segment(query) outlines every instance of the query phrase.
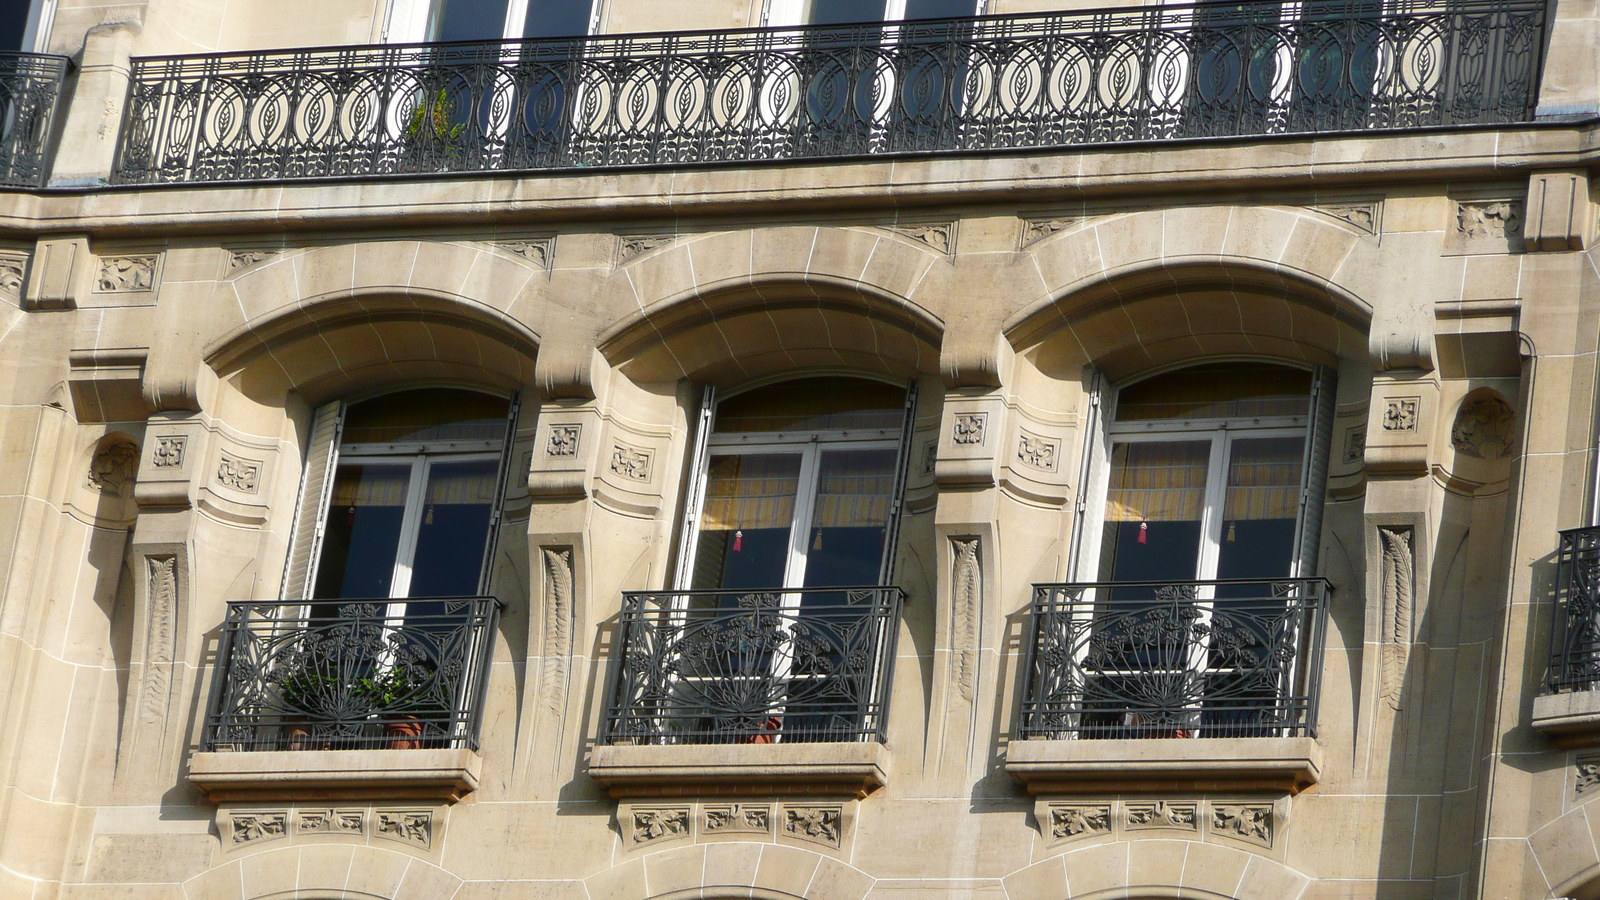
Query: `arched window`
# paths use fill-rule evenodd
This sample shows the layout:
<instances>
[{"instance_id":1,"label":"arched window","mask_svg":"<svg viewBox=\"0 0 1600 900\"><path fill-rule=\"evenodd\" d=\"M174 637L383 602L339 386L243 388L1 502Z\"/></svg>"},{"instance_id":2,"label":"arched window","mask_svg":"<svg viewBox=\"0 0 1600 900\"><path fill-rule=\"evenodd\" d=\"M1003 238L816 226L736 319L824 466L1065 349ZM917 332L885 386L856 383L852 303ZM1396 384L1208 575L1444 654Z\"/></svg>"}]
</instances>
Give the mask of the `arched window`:
<instances>
[{"instance_id":1,"label":"arched window","mask_svg":"<svg viewBox=\"0 0 1600 900\"><path fill-rule=\"evenodd\" d=\"M1331 373L1258 363L1218 363L1190 367L1129 384L1114 393L1109 420L1096 438L1088 474L1087 518L1076 531L1078 568L1071 583L1036 585L1020 734L1026 737L1105 738L1287 737L1313 734L1327 585L1314 574L1333 401Z\"/></svg>"},{"instance_id":2,"label":"arched window","mask_svg":"<svg viewBox=\"0 0 1600 900\"><path fill-rule=\"evenodd\" d=\"M885 573L906 402L906 389L882 383L841 378L819 378L781 383L740 394L718 404L697 499L698 517L691 520L693 553L682 586L694 589L730 589L877 585Z\"/></svg>"},{"instance_id":3,"label":"arched window","mask_svg":"<svg viewBox=\"0 0 1600 900\"><path fill-rule=\"evenodd\" d=\"M703 403L682 527L675 589L629 592L625 597L604 740L609 743L772 743L882 740L894 635L903 593L891 581L911 396L906 388L860 379L825 377L790 381L751 390L716 403L710 390Z\"/></svg>"}]
</instances>

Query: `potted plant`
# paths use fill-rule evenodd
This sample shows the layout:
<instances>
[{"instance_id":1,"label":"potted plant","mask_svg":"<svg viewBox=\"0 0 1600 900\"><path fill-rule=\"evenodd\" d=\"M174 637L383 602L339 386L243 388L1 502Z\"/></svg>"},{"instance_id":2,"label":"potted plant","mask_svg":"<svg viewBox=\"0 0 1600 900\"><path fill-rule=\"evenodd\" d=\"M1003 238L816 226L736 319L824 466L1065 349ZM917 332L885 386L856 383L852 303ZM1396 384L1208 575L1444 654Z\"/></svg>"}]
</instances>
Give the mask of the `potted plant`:
<instances>
[{"instance_id":1,"label":"potted plant","mask_svg":"<svg viewBox=\"0 0 1600 900\"><path fill-rule=\"evenodd\" d=\"M277 679L278 692L285 710L283 715L285 732L289 750L304 750L313 749L313 731L310 724L313 718L319 695L325 695L331 688L337 688L336 679L304 668L298 668Z\"/></svg>"},{"instance_id":2,"label":"potted plant","mask_svg":"<svg viewBox=\"0 0 1600 900\"><path fill-rule=\"evenodd\" d=\"M431 698L418 696L418 691L430 681L430 673L405 666L396 666L385 671L360 679L354 689L355 693L371 705L375 715L391 720L383 723L388 749L422 749L425 745L423 738L426 725L416 713L444 712L446 708ZM397 714L393 711L403 704L406 712Z\"/></svg>"},{"instance_id":3,"label":"potted plant","mask_svg":"<svg viewBox=\"0 0 1600 900\"><path fill-rule=\"evenodd\" d=\"M462 154L457 141L466 128L466 122L452 122L453 103L445 87L439 87L437 91L426 94L412 111L404 132L405 142L414 161L421 167L427 167L429 154L433 155L440 172L454 168L450 163Z\"/></svg>"}]
</instances>

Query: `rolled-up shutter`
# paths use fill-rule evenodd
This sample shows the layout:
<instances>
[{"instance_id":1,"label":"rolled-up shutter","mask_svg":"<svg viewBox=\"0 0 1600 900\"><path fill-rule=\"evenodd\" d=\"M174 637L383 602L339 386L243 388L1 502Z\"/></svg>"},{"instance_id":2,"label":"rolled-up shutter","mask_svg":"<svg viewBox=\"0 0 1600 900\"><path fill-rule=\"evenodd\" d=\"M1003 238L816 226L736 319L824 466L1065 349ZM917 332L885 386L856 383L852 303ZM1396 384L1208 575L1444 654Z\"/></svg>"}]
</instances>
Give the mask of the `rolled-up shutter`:
<instances>
[{"instance_id":1,"label":"rolled-up shutter","mask_svg":"<svg viewBox=\"0 0 1600 900\"><path fill-rule=\"evenodd\" d=\"M316 409L306 452L301 487L281 593L281 599L308 599L315 583L316 567L325 528L325 518L333 484L345 408L343 402L334 402Z\"/></svg>"},{"instance_id":2,"label":"rolled-up shutter","mask_svg":"<svg viewBox=\"0 0 1600 900\"><path fill-rule=\"evenodd\" d=\"M1333 369L1319 366L1314 370L1309 423L1305 454L1304 475L1296 546L1297 554L1294 574L1298 577L1311 577L1316 575L1325 494L1335 407L1336 384Z\"/></svg>"}]
</instances>

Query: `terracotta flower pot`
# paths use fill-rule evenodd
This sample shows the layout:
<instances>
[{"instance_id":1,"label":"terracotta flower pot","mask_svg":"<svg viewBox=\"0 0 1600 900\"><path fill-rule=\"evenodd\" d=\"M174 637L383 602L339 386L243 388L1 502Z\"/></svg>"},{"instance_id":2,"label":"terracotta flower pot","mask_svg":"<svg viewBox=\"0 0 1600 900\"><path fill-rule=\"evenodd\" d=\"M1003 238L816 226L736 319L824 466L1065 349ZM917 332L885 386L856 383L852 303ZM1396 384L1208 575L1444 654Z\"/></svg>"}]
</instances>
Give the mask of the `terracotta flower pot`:
<instances>
[{"instance_id":1,"label":"terracotta flower pot","mask_svg":"<svg viewBox=\"0 0 1600 900\"><path fill-rule=\"evenodd\" d=\"M384 726L389 749L423 749L424 744L421 738L424 732L424 724L411 716L399 721L388 723Z\"/></svg>"}]
</instances>

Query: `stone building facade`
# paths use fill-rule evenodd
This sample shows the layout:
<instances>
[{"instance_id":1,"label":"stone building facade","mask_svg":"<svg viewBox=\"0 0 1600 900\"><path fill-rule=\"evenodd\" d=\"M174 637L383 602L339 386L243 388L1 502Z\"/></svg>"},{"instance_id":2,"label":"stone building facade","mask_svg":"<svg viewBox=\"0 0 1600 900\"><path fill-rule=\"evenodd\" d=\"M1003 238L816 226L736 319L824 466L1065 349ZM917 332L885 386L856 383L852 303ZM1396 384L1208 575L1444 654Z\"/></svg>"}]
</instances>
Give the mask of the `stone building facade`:
<instances>
[{"instance_id":1,"label":"stone building facade","mask_svg":"<svg viewBox=\"0 0 1600 900\"><path fill-rule=\"evenodd\" d=\"M1093 10L1061 0L316 0L31 0L0 36L0 762L0 897L39 900L783 900L1600 897L1600 613L1595 453L1600 286L1594 170L1600 163L1600 13L1593 2L1307 0Z\"/></svg>"}]
</instances>

